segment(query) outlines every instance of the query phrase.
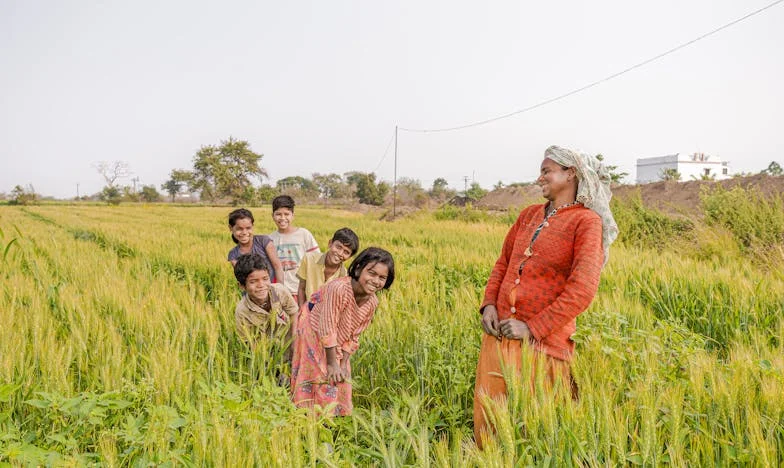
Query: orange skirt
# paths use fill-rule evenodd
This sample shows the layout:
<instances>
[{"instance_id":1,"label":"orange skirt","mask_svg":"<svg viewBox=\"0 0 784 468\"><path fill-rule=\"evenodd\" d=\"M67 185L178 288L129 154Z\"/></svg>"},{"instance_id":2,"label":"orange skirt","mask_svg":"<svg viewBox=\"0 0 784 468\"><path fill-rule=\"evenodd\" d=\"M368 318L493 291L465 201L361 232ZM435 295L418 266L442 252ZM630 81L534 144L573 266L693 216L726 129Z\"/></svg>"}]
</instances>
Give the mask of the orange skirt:
<instances>
[{"instance_id":1,"label":"orange skirt","mask_svg":"<svg viewBox=\"0 0 784 468\"><path fill-rule=\"evenodd\" d=\"M522 366L523 348L526 344L521 341L504 338L499 339L494 336L484 333L476 373L476 382L474 394L474 409L473 413L475 441L481 449L484 439L493 429L488 423L485 411L481 403L481 396L486 395L497 401L506 398L508 393L506 381L503 375L502 363L508 368L521 372ZM572 398L577 400L578 392L577 386L572 376L569 362L557 359L536 350L531 350L531 364L532 374L530 380L532 390L535 385L537 372L546 372L544 379L545 385L552 388L556 381L561 379L569 386Z\"/></svg>"}]
</instances>

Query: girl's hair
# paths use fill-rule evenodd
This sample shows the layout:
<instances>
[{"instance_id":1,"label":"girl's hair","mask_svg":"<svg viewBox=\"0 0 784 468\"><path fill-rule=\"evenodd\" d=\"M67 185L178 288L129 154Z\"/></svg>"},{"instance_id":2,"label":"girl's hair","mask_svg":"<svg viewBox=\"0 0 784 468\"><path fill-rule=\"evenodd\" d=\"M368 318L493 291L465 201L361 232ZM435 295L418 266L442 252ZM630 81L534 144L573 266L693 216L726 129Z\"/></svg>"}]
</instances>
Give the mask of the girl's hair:
<instances>
[{"instance_id":1,"label":"girl's hair","mask_svg":"<svg viewBox=\"0 0 784 468\"><path fill-rule=\"evenodd\" d=\"M240 208L233 211L229 214L228 220L228 224L230 228L234 227L237 221L241 219L250 219L252 225L255 221L252 212L244 208ZM232 233L231 237L236 245L238 241Z\"/></svg>"},{"instance_id":2,"label":"girl's hair","mask_svg":"<svg viewBox=\"0 0 784 468\"><path fill-rule=\"evenodd\" d=\"M351 250L351 255L355 255L358 250L359 246L359 241L358 237L354 231L349 228L345 227L338 230L334 233L330 242L339 242Z\"/></svg>"},{"instance_id":3,"label":"girl's hair","mask_svg":"<svg viewBox=\"0 0 784 468\"><path fill-rule=\"evenodd\" d=\"M375 247L368 247L359 254L352 262L347 273L353 280L358 280L362 271L369 265L379 263L386 265L388 269L388 274L383 289L389 289L393 283L395 278L395 274L394 261L392 255L387 251L383 249Z\"/></svg>"},{"instance_id":4,"label":"girl's hair","mask_svg":"<svg viewBox=\"0 0 784 468\"><path fill-rule=\"evenodd\" d=\"M248 276L254 271L261 270L269 273L269 267L265 259L261 255L254 253L249 254L244 254L239 256L234 267L234 273L235 277L239 283L245 287Z\"/></svg>"}]
</instances>

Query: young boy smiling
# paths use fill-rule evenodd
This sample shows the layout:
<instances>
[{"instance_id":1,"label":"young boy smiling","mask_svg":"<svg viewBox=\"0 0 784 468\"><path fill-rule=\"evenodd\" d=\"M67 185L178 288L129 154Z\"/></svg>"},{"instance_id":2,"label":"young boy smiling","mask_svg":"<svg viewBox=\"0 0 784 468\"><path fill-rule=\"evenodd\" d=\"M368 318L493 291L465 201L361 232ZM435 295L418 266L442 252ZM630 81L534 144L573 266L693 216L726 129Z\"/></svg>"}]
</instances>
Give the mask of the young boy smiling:
<instances>
[{"instance_id":1,"label":"young boy smiling","mask_svg":"<svg viewBox=\"0 0 784 468\"><path fill-rule=\"evenodd\" d=\"M269 236L273 240L284 271L284 278L283 283L296 301L299 289L299 280L297 272L303 257L310 252L319 252L319 247L313 235L305 228L293 226L294 210L294 200L289 195L282 195L273 199L272 205L273 211L272 216L278 230L273 232Z\"/></svg>"},{"instance_id":2,"label":"young boy smiling","mask_svg":"<svg viewBox=\"0 0 784 468\"><path fill-rule=\"evenodd\" d=\"M307 301L313 293L326 283L337 278L347 276L347 271L343 263L357 252L359 248L359 240L355 232L348 228L341 228L334 233L325 253L313 252L306 254L301 261L297 274L299 281L297 300L300 307Z\"/></svg>"},{"instance_id":3,"label":"young boy smiling","mask_svg":"<svg viewBox=\"0 0 784 468\"><path fill-rule=\"evenodd\" d=\"M240 300L235 309L235 320L237 332L241 340L254 347L261 334L273 339L278 338L283 328L287 327L285 342L287 348L284 354L284 362L291 363L291 342L296 324L297 304L284 285L277 283L271 283L268 264L260 254L244 254L239 257L234 267L234 273L240 287L246 293Z\"/></svg>"}]
</instances>

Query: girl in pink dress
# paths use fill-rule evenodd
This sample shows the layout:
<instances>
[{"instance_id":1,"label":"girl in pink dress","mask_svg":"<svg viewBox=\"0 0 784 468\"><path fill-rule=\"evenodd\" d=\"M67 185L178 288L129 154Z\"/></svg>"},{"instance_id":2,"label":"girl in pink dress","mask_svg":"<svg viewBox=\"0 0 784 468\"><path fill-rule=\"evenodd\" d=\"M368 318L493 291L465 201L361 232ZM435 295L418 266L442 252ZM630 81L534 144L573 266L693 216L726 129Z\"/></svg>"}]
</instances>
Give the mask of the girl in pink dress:
<instances>
[{"instance_id":1,"label":"girl in pink dress","mask_svg":"<svg viewBox=\"0 0 784 468\"><path fill-rule=\"evenodd\" d=\"M395 279L394 262L390 253L380 248L370 247L361 252L350 265L347 276L329 282L311 296L310 300L300 308L294 339L294 348L292 360L292 398L296 406L312 408L316 406L337 416L347 416L353 412L350 357L358 349L358 338L371 322L378 303L377 292L390 287Z\"/></svg>"}]
</instances>

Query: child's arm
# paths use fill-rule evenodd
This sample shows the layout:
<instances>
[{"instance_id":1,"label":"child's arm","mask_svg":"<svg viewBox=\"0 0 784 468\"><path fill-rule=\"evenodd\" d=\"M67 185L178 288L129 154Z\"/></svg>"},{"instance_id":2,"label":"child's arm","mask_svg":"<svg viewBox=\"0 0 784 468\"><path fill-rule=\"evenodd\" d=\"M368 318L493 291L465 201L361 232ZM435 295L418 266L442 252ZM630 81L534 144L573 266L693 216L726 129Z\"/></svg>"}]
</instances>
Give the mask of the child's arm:
<instances>
[{"instance_id":1,"label":"child's arm","mask_svg":"<svg viewBox=\"0 0 784 468\"><path fill-rule=\"evenodd\" d=\"M301 278L299 280L297 299L298 305L300 308L308 299L306 295L306 280Z\"/></svg>"},{"instance_id":2,"label":"child's arm","mask_svg":"<svg viewBox=\"0 0 784 468\"><path fill-rule=\"evenodd\" d=\"M279 258L277 252L274 242L270 241L267 245L265 249L266 253L274 272L275 276L276 282L283 284L284 280L284 272Z\"/></svg>"}]
</instances>

